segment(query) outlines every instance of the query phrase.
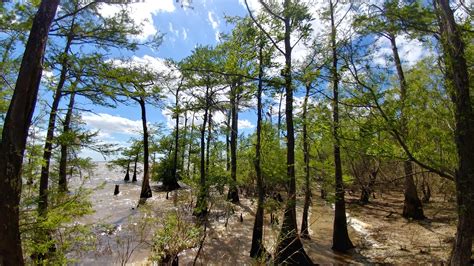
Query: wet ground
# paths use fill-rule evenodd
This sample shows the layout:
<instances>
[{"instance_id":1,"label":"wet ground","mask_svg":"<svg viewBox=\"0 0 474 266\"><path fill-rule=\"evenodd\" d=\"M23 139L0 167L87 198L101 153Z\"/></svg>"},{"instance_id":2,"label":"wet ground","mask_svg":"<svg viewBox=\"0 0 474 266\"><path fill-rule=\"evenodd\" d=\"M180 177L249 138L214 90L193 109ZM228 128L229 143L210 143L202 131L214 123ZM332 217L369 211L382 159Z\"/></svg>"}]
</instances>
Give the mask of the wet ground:
<instances>
[{"instance_id":1,"label":"wet ground","mask_svg":"<svg viewBox=\"0 0 474 266\"><path fill-rule=\"evenodd\" d=\"M311 240L303 240L305 249L314 262L320 264L362 264L383 263L398 264L441 263L447 259L455 229L455 218L453 204L444 202L440 199L434 198L433 202L425 206L425 215L430 218L421 222L409 221L399 215L403 204L400 192L381 196L367 205L361 206L353 199L348 199L349 233L352 241L357 247L346 255L332 252L333 210L331 204L314 197L310 218L310 232ZM99 163L92 178L85 182L86 187L96 187L105 182L104 186L93 193L91 199L96 212L92 215L85 217L79 222L93 225L97 238L95 251L82 254L78 257L74 255L80 265L149 265L150 245L153 230L159 225L147 223L147 216L164 217L171 210L177 210L192 219L191 215L193 203L193 197L189 188L170 193L167 200L165 192L153 191L153 197L145 204L152 210L136 209L142 183L126 183L122 181L124 172L106 168L104 163ZM253 199L241 198L240 205L234 205L218 199L225 196L216 195L217 199L211 208L210 223L200 256L197 261L197 265L251 265L255 263L247 256L250 248L256 203ZM275 249L279 225L271 225L266 214L264 238L266 247L270 252ZM192 248L180 253L179 259L180 265L192 265L198 248ZM113 192L116 184L120 184L120 194L114 197ZM301 222L301 208L297 208L298 226Z\"/></svg>"}]
</instances>

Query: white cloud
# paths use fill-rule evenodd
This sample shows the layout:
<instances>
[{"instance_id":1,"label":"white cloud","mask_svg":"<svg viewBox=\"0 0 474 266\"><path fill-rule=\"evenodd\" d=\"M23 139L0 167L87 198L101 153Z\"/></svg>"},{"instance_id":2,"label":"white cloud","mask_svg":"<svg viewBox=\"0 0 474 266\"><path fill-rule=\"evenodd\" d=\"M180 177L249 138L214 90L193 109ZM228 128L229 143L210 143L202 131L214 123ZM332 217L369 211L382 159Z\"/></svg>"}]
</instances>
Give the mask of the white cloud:
<instances>
[{"instance_id":1,"label":"white cloud","mask_svg":"<svg viewBox=\"0 0 474 266\"><path fill-rule=\"evenodd\" d=\"M123 117L117 116L112 115L104 113L100 113L98 114L87 114L82 116L83 121L92 129L100 131L99 136L103 139L112 139L111 135L119 133L119 134L136 135L142 130L142 120L131 120Z\"/></svg>"},{"instance_id":2,"label":"white cloud","mask_svg":"<svg viewBox=\"0 0 474 266\"><path fill-rule=\"evenodd\" d=\"M215 13L211 11L209 11L208 14L208 19L215 33L215 38L218 43L220 41L219 32L219 22L218 18L215 18Z\"/></svg>"},{"instance_id":3,"label":"white cloud","mask_svg":"<svg viewBox=\"0 0 474 266\"><path fill-rule=\"evenodd\" d=\"M157 33L158 31L154 24L153 16L158 14L160 12L174 12L175 10L174 0L144 0L143 2L139 2L131 4L127 6L130 9L132 16L136 23L143 25L142 29L142 33L139 37L139 39L143 40ZM110 17L117 13L121 10L121 6L113 4L102 4L100 7L100 11L103 16Z\"/></svg>"},{"instance_id":4,"label":"white cloud","mask_svg":"<svg viewBox=\"0 0 474 266\"><path fill-rule=\"evenodd\" d=\"M422 59L430 54L430 51L419 41L415 39L410 39L405 35L401 35L396 38L397 46L399 54L402 64L408 66L412 66ZM375 43L375 45L378 49L374 56L374 63L383 66L394 67L394 63L386 60L393 58L393 53L390 42L387 38L381 37Z\"/></svg>"},{"instance_id":5,"label":"white cloud","mask_svg":"<svg viewBox=\"0 0 474 266\"><path fill-rule=\"evenodd\" d=\"M241 129L251 129L255 127L250 121L246 120L247 119L241 120L239 118L238 123L238 128Z\"/></svg>"},{"instance_id":6,"label":"white cloud","mask_svg":"<svg viewBox=\"0 0 474 266\"><path fill-rule=\"evenodd\" d=\"M188 34L187 32L188 30L184 28L182 28L182 34L183 40L187 40Z\"/></svg>"}]
</instances>

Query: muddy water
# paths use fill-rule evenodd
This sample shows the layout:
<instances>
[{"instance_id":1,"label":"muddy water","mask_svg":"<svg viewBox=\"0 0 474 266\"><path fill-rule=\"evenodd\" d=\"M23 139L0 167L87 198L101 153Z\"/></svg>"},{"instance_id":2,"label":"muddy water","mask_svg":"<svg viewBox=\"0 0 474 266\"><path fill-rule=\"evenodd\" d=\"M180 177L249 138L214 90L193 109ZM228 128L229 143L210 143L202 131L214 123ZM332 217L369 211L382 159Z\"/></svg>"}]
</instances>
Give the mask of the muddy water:
<instances>
[{"instance_id":1,"label":"muddy water","mask_svg":"<svg viewBox=\"0 0 474 266\"><path fill-rule=\"evenodd\" d=\"M92 225L97 236L96 251L87 253L77 258L77 265L119 265L126 261L129 265L148 265L147 257L151 254L149 242L152 232L143 231L144 239L132 235L141 233L134 228L139 228L143 213L136 208L142 183L127 183L123 182L124 173L119 170L107 168L105 162L99 162L91 178L85 181L84 186L90 188L104 187L97 190L91 195L91 199L95 213L83 218L78 222ZM211 222L207 231L207 236L197 263L203 265L251 265L252 261L248 255L251 244L256 202L242 197L240 205L232 205L233 214L227 217L223 213L228 206L216 205L211 213ZM331 251L332 237L333 211L330 205L321 201L316 200L311 209L310 220L310 228L311 240L304 240L305 249L314 262L322 264L347 263L355 264L369 262L355 251L349 254L339 254ZM166 193L154 191L152 198L147 201L147 206L152 206L153 214L159 217L163 217L167 211L177 208L176 201L166 198ZM264 236L266 248L272 253L275 249L280 225L271 225L268 213L265 218L265 227ZM180 265L192 265L197 252L197 247L181 252L180 257ZM358 241L360 233L350 228L349 232L353 240ZM118 184L120 188L120 194L113 196L114 187ZM297 208L298 224L300 224L302 208ZM185 190L181 190L176 193L183 195L190 192ZM80 180L72 182L78 184ZM138 180L142 179L139 173Z\"/></svg>"},{"instance_id":2,"label":"muddy water","mask_svg":"<svg viewBox=\"0 0 474 266\"><path fill-rule=\"evenodd\" d=\"M444 239L452 234L453 225L448 223L450 215L446 218L428 207L426 213L440 218L424 224L407 221L393 213L386 218L388 212L398 213L396 207L400 203L397 198L385 198L383 204L393 204L393 208L379 212L377 208L383 202L375 202L371 205L361 207L348 203L348 213L349 235L357 248L346 254L336 253L331 250L334 212L330 204L314 197L310 215L310 232L311 240L303 240L305 249L314 262L320 264L348 264L393 263L401 264L425 262L442 262L446 255L445 248L450 244L443 244ZM144 212L136 208L142 183L126 183L122 181L124 176L123 172L105 167L105 163L99 163L91 178L85 182L85 187L94 188L104 183L103 188L97 190L90 196L95 212L77 222L93 225L97 238L95 252L89 252L75 258L79 261L78 265L119 265L126 261L128 265L150 265L147 259L150 254L151 225L143 227L142 223ZM225 195L216 195L217 199L210 216L211 221L207 231L207 236L197 263L199 265L251 265L252 261L248 255L250 249L256 202L242 196L240 205L231 205L232 214L226 216L224 210L229 208L229 204L224 201ZM146 202L152 209L151 214L162 218L170 210L187 208L187 219L192 220L191 214L190 191L184 189L170 195L170 199L166 199L166 193L153 191L153 197ZM280 225L270 225L268 213L265 218L265 227L264 236L265 246L270 252L274 251ZM192 265L197 252L197 248L182 251L179 257L180 265ZM120 194L114 197L113 192L116 184L120 185ZM298 226L300 226L302 209L297 207ZM278 216L282 221L281 212ZM304 205L299 201L298 206Z\"/></svg>"}]
</instances>

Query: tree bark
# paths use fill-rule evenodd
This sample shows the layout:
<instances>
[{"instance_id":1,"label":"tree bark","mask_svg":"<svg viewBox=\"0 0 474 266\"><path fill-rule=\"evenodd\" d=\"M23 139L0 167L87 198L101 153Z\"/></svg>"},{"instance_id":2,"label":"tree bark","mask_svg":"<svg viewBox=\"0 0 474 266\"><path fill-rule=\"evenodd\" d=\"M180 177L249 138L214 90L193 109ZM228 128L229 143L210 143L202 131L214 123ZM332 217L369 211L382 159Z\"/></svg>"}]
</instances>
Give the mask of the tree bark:
<instances>
[{"instance_id":1,"label":"tree bark","mask_svg":"<svg viewBox=\"0 0 474 266\"><path fill-rule=\"evenodd\" d=\"M206 152L206 127L208 118L209 108L209 86L206 86L206 104L204 112L203 121L200 131L201 131L200 142L200 188L194 212L193 213L194 216L202 217L207 214L207 197L206 176L206 172L207 168L205 150Z\"/></svg>"},{"instance_id":2,"label":"tree bark","mask_svg":"<svg viewBox=\"0 0 474 266\"><path fill-rule=\"evenodd\" d=\"M304 250L303 245L298 235L296 215L296 190L295 163L295 156L294 151L295 143L293 119L293 96L291 56L292 51L291 42L291 26L289 10L290 8L290 0L285 0L284 2L285 18L284 16L285 36L284 42L285 50L285 67L284 71L286 98L285 107L287 134L287 167L288 189L288 197L284 213L283 221L279 237L279 242L276 251L275 263L280 264L285 263L303 265L312 264L311 260Z\"/></svg>"},{"instance_id":3,"label":"tree bark","mask_svg":"<svg viewBox=\"0 0 474 266\"><path fill-rule=\"evenodd\" d=\"M127 182L130 180L130 173L129 175L130 171L130 159L132 158L130 158L127 163L126 176L125 174L124 181Z\"/></svg>"},{"instance_id":4,"label":"tree bark","mask_svg":"<svg viewBox=\"0 0 474 266\"><path fill-rule=\"evenodd\" d=\"M141 109L142 119L143 133L143 137L144 159L143 157L144 164L144 168L143 179L140 196L140 200L143 202L148 198L152 198L152 192L149 183L149 152L148 135L147 122L146 113L145 102L143 98L140 98L138 102L139 102Z\"/></svg>"},{"instance_id":5,"label":"tree bark","mask_svg":"<svg viewBox=\"0 0 474 266\"><path fill-rule=\"evenodd\" d=\"M179 88L176 92L175 99L175 106L176 114L175 112L176 117L175 122L175 132L173 162L173 176L170 178L165 178L163 181L163 187L164 187L166 191L171 191L180 188L180 186L178 183L178 167L179 161L178 163L179 143L179 114L178 110L179 104L178 106L179 98Z\"/></svg>"},{"instance_id":6,"label":"tree bark","mask_svg":"<svg viewBox=\"0 0 474 266\"><path fill-rule=\"evenodd\" d=\"M337 68L338 63L336 39L336 28L334 18L334 6L332 0L330 0L331 34L332 64L331 73L332 71L333 91L333 125L334 147L335 181L335 214L333 232L333 244L332 249L338 251L344 252L354 247L349 237L347 229L347 221L345 208L344 187L342 173L342 169L340 151L339 126L339 111L338 106L339 100L338 93L339 95L338 86L339 80Z\"/></svg>"},{"instance_id":7,"label":"tree bark","mask_svg":"<svg viewBox=\"0 0 474 266\"><path fill-rule=\"evenodd\" d=\"M445 75L447 88L450 94L455 107L455 119L456 123L455 134L455 139L458 157L458 163L455 178L458 214L458 220L456 237L450 260L450 265L468 265L472 263L471 259L472 253L472 244L474 229L474 130L474 115L471 102L470 87L464 48L465 46L461 36L461 29L456 23L448 0L436 0L434 3L438 12L442 45L446 70Z\"/></svg>"},{"instance_id":8,"label":"tree bark","mask_svg":"<svg viewBox=\"0 0 474 266\"><path fill-rule=\"evenodd\" d=\"M188 114L187 109L184 113L184 120L183 135L182 140L181 155L181 159L180 170L183 175L184 173L184 168L185 156L186 144L188 137Z\"/></svg>"},{"instance_id":9,"label":"tree bark","mask_svg":"<svg viewBox=\"0 0 474 266\"><path fill-rule=\"evenodd\" d=\"M137 182L137 165L138 163L139 155L138 153L135 157L134 164L134 172L132 178L132 182Z\"/></svg>"},{"instance_id":10,"label":"tree bark","mask_svg":"<svg viewBox=\"0 0 474 266\"><path fill-rule=\"evenodd\" d=\"M49 0L41 2L39 8L35 16L25 49L14 91L4 122L0 154L0 195L2 195L2 204L0 204L0 250L0 265L24 265L19 228L19 205L22 185L21 172L23 157L29 130L36 103L38 91L42 73L42 61L48 37L48 33L60 0Z\"/></svg>"},{"instance_id":11,"label":"tree bark","mask_svg":"<svg viewBox=\"0 0 474 266\"><path fill-rule=\"evenodd\" d=\"M227 199L233 203L239 203L239 198L238 191L236 183L237 183L237 148L238 126L238 99L239 97L238 92L242 83L238 82L237 86L231 89L230 95L231 113L231 129L230 136L231 174L231 182L228 194Z\"/></svg>"},{"instance_id":12,"label":"tree bark","mask_svg":"<svg viewBox=\"0 0 474 266\"><path fill-rule=\"evenodd\" d=\"M306 92L303 105L303 112L302 116L303 124L303 147L305 170L305 195L303 213L302 217L301 234L300 232L301 237L306 239L310 239L308 228L308 215L309 209L311 202L310 174L310 167L309 152L310 152L309 148L307 126L308 122L307 119L308 101L310 89L310 82L306 86Z\"/></svg>"},{"instance_id":13,"label":"tree bark","mask_svg":"<svg viewBox=\"0 0 474 266\"><path fill-rule=\"evenodd\" d=\"M259 258L265 253L265 249L263 245L263 235L264 213L264 202L265 194L261 169L261 138L262 116L262 96L263 86L262 82L263 74L263 50L264 44L263 40L260 40L259 49L259 68L257 94L257 126L256 133L257 137L256 141L255 158L254 164L256 173L258 197L257 202L257 207L253 229L250 256L254 258Z\"/></svg>"},{"instance_id":14,"label":"tree bark","mask_svg":"<svg viewBox=\"0 0 474 266\"><path fill-rule=\"evenodd\" d=\"M61 149L59 169L59 177L58 186L60 192L68 192L67 179L67 169L68 155L69 143L61 143ZM70 100L68 106L67 112L63 124L63 134L68 134L70 131L70 125L72 118L73 110L75 102L75 96L76 94L74 90L75 84L71 86L73 90L70 95Z\"/></svg>"},{"instance_id":15,"label":"tree bark","mask_svg":"<svg viewBox=\"0 0 474 266\"><path fill-rule=\"evenodd\" d=\"M228 110L227 112L226 139L226 171L230 173L231 169L230 148L230 140L231 122L231 117L232 115L231 110Z\"/></svg>"},{"instance_id":16,"label":"tree bark","mask_svg":"<svg viewBox=\"0 0 474 266\"><path fill-rule=\"evenodd\" d=\"M403 217L420 220L425 218L421 201L418 196L417 189L413 177L413 166L411 160L404 161L405 185L404 198ZM389 33L389 39L391 44L393 56L396 67L400 88L401 114L401 133L404 138L407 138L409 133L408 127L408 123L405 112L408 86L407 85L397 47L395 34Z\"/></svg>"},{"instance_id":17,"label":"tree bark","mask_svg":"<svg viewBox=\"0 0 474 266\"><path fill-rule=\"evenodd\" d=\"M48 208L48 191L49 179L50 163L52 154L52 150L56 120L60 101L62 97L62 92L66 79L67 72L69 71L69 67L67 58L73 38L73 34L74 18L68 35L65 47L62 55L60 76L51 107L44 149L43 154L43 163L41 169L39 193L38 211L40 216L45 216Z\"/></svg>"},{"instance_id":18,"label":"tree bark","mask_svg":"<svg viewBox=\"0 0 474 266\"><path fill-rule=\"evenodd\" d=\"M191 153L193 141L192 142L194 131L194 126L195 112L193 112L193 114L191 122L191 128L189 141L188 156L187 164L187 168L186 172L189 177L190 175L190 169L191 157Z\"/></svg>"}]
</instances>

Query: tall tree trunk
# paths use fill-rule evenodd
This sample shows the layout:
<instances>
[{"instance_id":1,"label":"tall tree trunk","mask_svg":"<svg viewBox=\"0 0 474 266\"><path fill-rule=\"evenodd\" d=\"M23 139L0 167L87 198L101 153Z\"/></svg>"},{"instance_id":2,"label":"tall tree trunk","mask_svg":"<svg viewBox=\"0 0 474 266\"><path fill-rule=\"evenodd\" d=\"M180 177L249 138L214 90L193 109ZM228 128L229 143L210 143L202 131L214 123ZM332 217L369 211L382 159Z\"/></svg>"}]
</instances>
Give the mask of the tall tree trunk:
<instances>
[{"instance_id":1,"label":"tall tree trunk","mask_svg":"<svg viewBox=\"0 0 474 266\"><path fill-rule=\"evenodd\" d=\"M206 178L207 168L205 150L206 152L206 127L208 118L209 108L209 86L206 86L206 104L203 118L203 122L200 129L201 133L200 140L200 187L195 209L193 213L194 216L202 217L207 214L207 195Z\"/></svg>"},{"instance_id":2,"label":"tall tree trunk","mask_svg":"<svg viewBox=\"0 0 474 266\"><path fill-rule=\"evenodd\" d=\"M342 175L342 169L340 153L339 127L338 96L338 84L339 80L337 68L338 60L337 56L336 35L336 28L334 18L334 6L332 0L329 1L330 6L331 26L331 43L333 62L331 72L332 72L333 90L333 125L334 147L335 178L335 214L333 232L333 244L332 249L338 251L346 251L354 247L349 237L347 229L347 221L345 208L344 187Z\"/></svg>"},{"instance_id":3,"label":"tall tree trunk","mask_svg":"<svg viewBox=\"0 0 474 266\"><path fill-rule=\"evenodd\" d=\"M257 202L257 207L253 229L250 256L254 258L259 258L265 253L265 249L263 245L263 235L264 213L264 199L265 195L261 167L261 138L262 116L262 95L263 87L262 83L263 73L263 51L264 43L262 38L259 45L259 70L258 77L257 100L257 124L256 135L257 135L254 164L256 173L258 197Z\"/></svg>"},{"instance_id":4,"label":"tall tree trunk","mask_svg":"<svg viewBox=\"0 0 474 266\"><path fill-rule=\"evenodd\" d=\"M237 148L238 126L238 100L239 96L237 91L240 90L241 82L239 81L237 85L233 89L230 93L231 115L231 130L230 134L231 162L231 183L228 194L227 199L233 203L239 203L239 198L237 186Z\"/></svg>"},{"instance_id":5,"label":"tall tree trunk","mask_svg":"<svg viewBox=\"0 0 474 266\"><path fill-rule=\"evenodd\" d=\"M143 175L143 179L140 196L140 201L143 202L148 198L152 198L152 192L149 183L149 152L148 135L147 122L146 115L145 102L143 98L139 98L139 102L141 109L142 120L143 132L143 144L144 154L143 162L144 160L143 171L144 171Z\"/></svg>"},{"instance_id":6,"label":"tall tree trunk","mask_svg":"<svg viewBox=\"0 0 474 266\"><path fill-rule=\"evenodd\" d=\"M180 186L178 183L178 167L179 161L178 163L179 143L179 114L178 110L179 104L178 106L179 100L179 90L176 91L175 100L175 108L176 112L175 127L174 148L173 161L173 176L170 178L165 178L163 181L163 185L165 189L165 190L169 191L174 190L180 188Z\"/></svg>"},{"instance_id":7,"label":"tall tree trunk","mask_svg":"<svg viewBox=\"0 0 474 266\"><path fill-rule=\"evenodd\" d=\"M188 116L188 112L189 111L185 110L184 115L184 122L182 142L181 151L181 159L180 170L183 175L184 173L184 168L185 156L186 144L188 137Z\"/></svg>"},{"instance_id":8,"label":"tall tree trunk","mask_svg":"<svg viewBox=\"0 0 474 266\"><path fill-rule=\"evenodd\" d=\"M304 250L303 246L298 234L296 215L296 190L295 163L295 156L294 151L295 143L293 119L293 96L291 56L292 50L290 36L291 38L291 25L288 11L290 8L290 0L285 0L283 6L286 14L284 19L285 31L285 67L284 71L286 98L286 108L285 112L286 116L287 136L287 167L288 189L288 197L284 213L282 227L279 236L279 242L276 251L276 257L275 262L278 264L285 263L303 265L312 264L311 260Z\"/></svg>"},{"instance_id":9,"label":"tall tree trunk","mask_svg":"<svg viewBox=\"0 0 474 266\"><path fill-rule=\"evenodd\" d=\"M307 126L308 122L307 119L308 101L310 89L310 81L306 86L306 92L303 105L303 112L302 116L303 124L303 148L305 168L305 196L303 212L302 218L301 233L302 238L310 239L308 228L308 215L309 209L311 202L310 174L310 170L309 149L308 137Z\"/></svg>"},{"instance_id":10,"label":"tall tree trunk","mask_svg":"<svg viewBox=\"0 0 474 266\"><path fill-rule=\"evenodd\" d=\"M435 5L438 12L441 36L441 43L443 48L444 60L446 67L445 75L447 88L451 95L455 108L455 119L456 123L455 138L458 156L458 163L455 177L458 214L458 220L456 238L450 260L450 265L468 265L472 263L471 259L472 253L472 243L474 231L474 138L474 116L471 100L469 78L465 56L464 45L461 35L461 29L456 23L448 0L436 0Z\"/></svg>"},{"instance_id":11,"label":"tall tree trunk","mask_svg":"<svg viewBox=\"0 0 474 266\"><path fill-rule=\"evenodd\" d=\"M187 169L186 171L188 176L190 176L190 170L191 156L191 152L193 143L192 139L193 139L194 130L194 126L195 112L193 112L193 114L191 122L191 128L189 141L188 156L187 165Z\"/></svg>"},{"instance_id":12,"label":"tall tree trunk","mask_svg":"<svg viewBox=\"0 0 474 266\"><path fill-rule=\"evenodd\" d=\"M19 205L22 185L21 172L23 157L29 130L36 103L38 91L42 73L42 61L50 27L56 12L60 0L41 1L39 8L35 16L25 49L14 91L4 122L0 153L0 194L2 198L2 204L0 204L0 265L24 265L19 228Z\"/></svg>"},{"instance_id":13,"label":"tall tree trunk","mask_svg":"<svg viewBox=\"0 0 474 266\"><path fill-rule=\"evenodd\" d=\"M231 119L232 113L230 108L227 112L227 116L226 135L226 171L230 173L231 169L230 142L231 123Z\"/></svg>"},{"instance_id":14,"label":"tall tree trunk","mask_svg":"<svg viewBox=\"0 0 474 266\"><path fill-rule=\"evenodd\" d=\"M74 17L71 27L62 56L62 59L60 77L56 89L51 107L44 149L43 154L43 163L41 169L39 192L38 212L40 216L45 216L47 211L48 205L48 191L49 179L50 163L52 154L52 150L55 126L59 104L62 97L62 92L64 85L66 81L66 77L69 67L67 58L73 38L73 35Z\"/></svg>"},{"instance_id":15,"label":"tall tree trunk","mask_svg":"<svg viewBox=\"0 0 474 266\"><path fill-rule=\"evenodd\" d=\"M418 196L416 187L413 176L413 166L411 160L404 161L405 185L404 198L403 217L419 220L425 218L421 201ZM400 89L401 113L401 132L404 138L407 138L409 134L408 129L408 122L406 116L405 109L407 97L407 89L408 89L397 47L395 34L389 33L389 39L391 43L392 50L394 61L396 66Z\"/></svg>"},{"instance_id":16,"label":"tall tree trunk","mask_svg":"<svg viewBox=\"0 0 474 266\"><path fill-rule=\"evenodd\" d=\"M278 140L280 143L281 131L281 126L282 116L281 112L284 92L285 88L282 88L280 95L278 111L277 129L278 131Z\"/></svg>"},{"instance_id":17,"label":"tall tree trunk","mask_svg":"<svg viewBox=\"0 0 474 266\"><path fill-rule=\"evenodd\" d=\"M210 159L210 151L212 136L212 111L209 110L208 115L207 139L206 142L206 173L209 173Z\"/></svg>"},{"instance_id":18,"label":"tall tree trunk","mask_svg":"<svg viewBox=\"0 0 474 266\"><path fill-rule=\"evenodd\" d=\"M69 143L61 143L61 149L59 169L59 179L58 183L59 191L64 192L68 192L67 179L67 171L68 153ZM75 102L75 96L76 94L74 90L77 83L71 85L72 90L70 96L70 100L68 106L67 112L63 124L63 134L67 134L70 133L70 125L72 118L73 110Z\"/></svg>"}]
</instances>

